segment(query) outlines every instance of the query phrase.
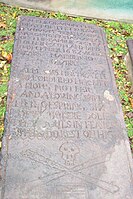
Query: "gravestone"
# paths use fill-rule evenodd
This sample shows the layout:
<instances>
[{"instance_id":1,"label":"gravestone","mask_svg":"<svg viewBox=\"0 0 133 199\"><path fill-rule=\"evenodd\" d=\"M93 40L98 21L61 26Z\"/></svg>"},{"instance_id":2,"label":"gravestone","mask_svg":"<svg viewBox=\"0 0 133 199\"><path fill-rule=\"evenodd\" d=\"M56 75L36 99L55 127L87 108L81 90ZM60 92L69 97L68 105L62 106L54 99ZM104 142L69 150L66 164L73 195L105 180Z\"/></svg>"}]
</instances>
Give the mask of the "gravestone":
<instances>
[{"instance_id":1,"label":"gravestone","mask_svg":"<svg viewBox=\"0 0 133 199\"><path fill-rule=\"evenodd\" d=\"M128 78L131 82L132 86L131 84L131 88L130 91L133 92L133 39L128 39L126 43L127 43L128 51L127 55L125 57L126 64L128 69Z\"/></svg>"},{"instance_id":2,"label":"gravestone","mask_svg":"<svg viewBox=\"0 0 133 199\"><path fill-rule=\"evenodd\" d=\"M26 8L30 8L35 9L52 11L59 12L57 11L62 12L70 15L74 15L85 16L91 18L107 19L123 21L132 23L133 21L133 1L131 0L99 0L72 0L2 0L0 1L10 5L19 6Z\"/></svg>"},{"instance_id":3,"label":"gravestone","mask_svg":"<svg viewBox=\"0 0 133 199\"><path fill-rule=\"evenodd\" d=\"M18 24L15 39L13 59L8 92L7 108L5 124L5 132L3 140L2 158L2 177L3 183L1 197L3 199L108 199L131 199L133 195L132 180L132 165L131 154L121 108L117 92L111 62L109 56L104 32L101 28L91 24L32 17L20 17Z\"/></svg>"}]
</instances>

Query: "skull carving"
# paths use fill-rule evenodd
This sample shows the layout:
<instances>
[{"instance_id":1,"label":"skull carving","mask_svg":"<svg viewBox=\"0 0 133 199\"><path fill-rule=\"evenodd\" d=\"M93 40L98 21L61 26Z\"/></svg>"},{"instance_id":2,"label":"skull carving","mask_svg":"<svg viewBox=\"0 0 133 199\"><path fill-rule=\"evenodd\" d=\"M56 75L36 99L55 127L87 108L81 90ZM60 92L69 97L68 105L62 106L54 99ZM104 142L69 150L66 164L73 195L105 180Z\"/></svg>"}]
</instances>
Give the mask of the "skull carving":
<instances>
[{"instance_id":1,"label":"skull carving","mask_svg":"<svg viewBox=\"0 0 133 199\"><path fill-rule=\"evenodd\" d=\"M76 156L79 152L79 149L74 143L68 142L64 143L63 143L59 149L62 153L62 157L65 161L65 163L67 166L71 166L75 164L74 163Z\"/></svg>"}]
</instances>

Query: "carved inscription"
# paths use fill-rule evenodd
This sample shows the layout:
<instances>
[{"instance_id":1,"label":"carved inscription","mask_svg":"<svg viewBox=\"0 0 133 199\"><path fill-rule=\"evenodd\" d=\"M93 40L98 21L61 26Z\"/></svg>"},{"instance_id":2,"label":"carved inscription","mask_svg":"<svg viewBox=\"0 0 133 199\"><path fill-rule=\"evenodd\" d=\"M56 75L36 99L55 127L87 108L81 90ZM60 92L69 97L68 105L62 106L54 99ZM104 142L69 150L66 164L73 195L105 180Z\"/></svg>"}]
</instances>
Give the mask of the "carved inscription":
<instances>
[{"instance_id":1,"label":"carved inscription","mask_svg":"<svg viewBox=\"0 0 133 199\"><path fill-rule=\"evenodd\" d=\"M124 130L123 123L121 119L120 108L116 91L105 40L105 36L101 28L90 24L31 17L22 17L19 21L17 28L14 49L11 77L9 85L9 89L6 120L5 124L6 130L3 142L4 149L3 152L3 180L2 199L73 199L87 199L91 198L95 199L108 198L109 199L126 198L122 191L123 189L123 177L117 180L121 175L119 167L111 170L110 164L116 164L115 160L118 152L118 147L125 138L122 134ZM119 160L122 169L125 161ZM127 181L130 181L127 174Z\"/></svg>"},{"instance_id":2,"label":"carved inscription","mask_svg":"<svg viewBox=\"0 0 133 199\"><path fill-rule=\"evenodd\" d=\"M21 68L16 85L19 89L13 102L12 109L11 111L13 116L12 119L13 139L23 138L21 139L33 138L49 140L76 139L80 139L81 138L96 141L100 139L106 142L114 137L116 129L116 126L120 125L109 110L110 108L115 111L116 108L113 102L106 99L103 94L107 90L111 90L111 80L109 77L108 58L104 57L105 51L103 43L102 32L100 28L98 29L92 25L89 26L84 24L82 25L67 23L61 20L60 24L51 20L45 20L40 23L37 19L33 19L29 18L28 22L22 19L21 20L19 28L18 55L21 57L17 61Z\"/></svg>"}]
</instances>

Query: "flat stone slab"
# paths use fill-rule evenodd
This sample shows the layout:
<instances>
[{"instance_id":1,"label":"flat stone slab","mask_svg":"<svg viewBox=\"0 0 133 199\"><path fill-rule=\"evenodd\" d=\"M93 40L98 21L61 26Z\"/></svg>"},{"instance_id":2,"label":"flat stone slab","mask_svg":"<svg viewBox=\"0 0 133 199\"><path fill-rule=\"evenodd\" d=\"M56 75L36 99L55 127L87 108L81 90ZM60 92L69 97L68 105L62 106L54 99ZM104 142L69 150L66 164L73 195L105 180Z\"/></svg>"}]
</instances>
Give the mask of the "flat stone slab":
<instances>
[{"instance_id":1,"label":"flat stone slab","mask_svg":"<svg viewBox=\"0 0 133 199\"><path fill-rule=\"evenodd\" d=\"M128 78L131 82L132 83L131 87L130 92L133 92L133 39L128 39L126 43L127 43L128 51L127 55L125 57L126 64L128 69Z\"/></svg>"},{"instance_id":2,"label":"flat stone slab","mask_svg":"<svg viewBox=\"0 0 133 199\"><path fill-rule=\"evenodd\" d=\"M101 28L91 24L32 17L21 17L18 23L15 40L12 66L8 92L7 108L5 124L5 132L3 140L2 159L2 178L3 182L1 198L4 199L107 199L132 199L133 195L132 166L132 161L130 149L120 104L116 88L111 62L108 53L107 45L104 32Z\"/></svg>"},{"instance_id":3,"label":"flat stone slab","mask_svg":"<svg viewBox=\"0 0 133 199\"><path fill-rule=\"evenodd\" d=\"M128 49L130 57L132 64L133 66L133 39L128 39L127 42Z\"/></svg>"},{"instance_id":4,"label":"flat stone slab","mask_svg":"<svg viewBox=\"0 0 133 199\"><path fill-rule=\"evenodd\" d=\"M58 12L58 11L71 15L78 15L85 16L91 18L97 18L104 19L117 20L129 22L133 23L133 1L131 0L82 0L55 0L2 0L0 1L11 5L24 7L36 9L54 11Z\"/></svg>"}]
</instances>

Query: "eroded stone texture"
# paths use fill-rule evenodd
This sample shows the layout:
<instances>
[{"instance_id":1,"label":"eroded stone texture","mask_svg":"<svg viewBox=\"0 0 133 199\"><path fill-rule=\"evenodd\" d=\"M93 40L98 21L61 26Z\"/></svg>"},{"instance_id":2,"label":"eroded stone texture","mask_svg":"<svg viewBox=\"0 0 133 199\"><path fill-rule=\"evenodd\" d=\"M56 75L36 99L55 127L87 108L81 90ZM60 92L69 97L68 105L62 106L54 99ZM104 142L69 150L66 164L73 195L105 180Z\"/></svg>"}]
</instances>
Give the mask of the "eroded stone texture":
<instances>
[{"instance_id":1,"label":"eroded stone texture","mask_svg":"<svg viewBox=\"0 0 133 199\"><path fill-rule=\"evenodd\" d=\"M97 26L81 23L31 17L21 17L17 27L11 75L9 86L6 118L5 123L6 128L3 140L3 159L2 163L3 167L2 174L3 180L2 199L91 199L132 199L132 179L131 156L120 104L117 94L114 77L103 30Z\"/></svg>"},{"instance_id":2,"label":"eroded stone texture","mask_svg":"<svg viewBox=\"0 0 133 199\"><path fill-rule=\"evenodd\" d=\"M58 12L59 11L70 15L74 15L85 16L91 18L108 19L113 20L117 20L133 23L133 1L131 0L104 0L77 0L1 0L1 2L12 5L17 6L15 5L20 6L26 8L28 8L52 11Z\"/></svg>"},{"instance_id":3,"label":"eroded stone texture","mask_svg":"<svg viewBox=\"0 0 133 199\"><path fill-rule=\"evenodd\" d=\"M127 40L128 53L127 54L125 57L126 67L127 65L128 71L128 78L131 82L132 85L131 86L130 92L133 92L133 39L128 39L130 40Z\"/></svg>"}]
</instances>

